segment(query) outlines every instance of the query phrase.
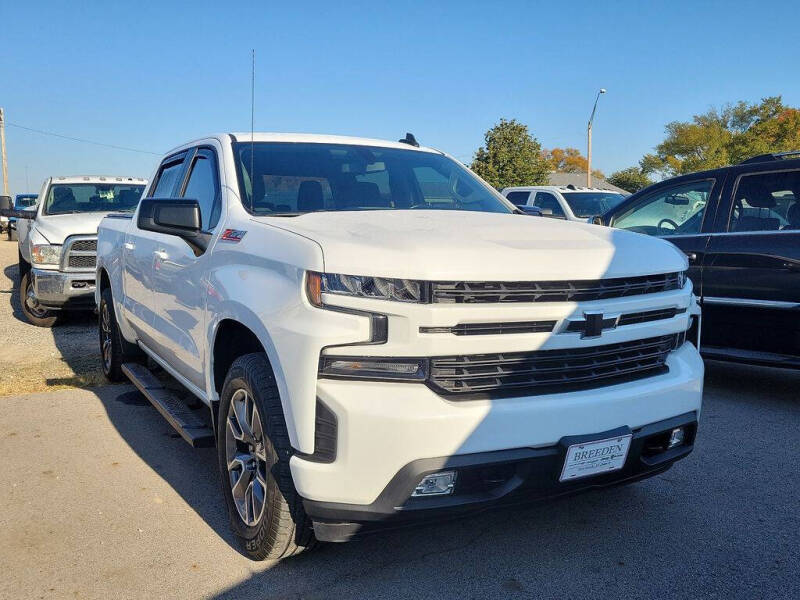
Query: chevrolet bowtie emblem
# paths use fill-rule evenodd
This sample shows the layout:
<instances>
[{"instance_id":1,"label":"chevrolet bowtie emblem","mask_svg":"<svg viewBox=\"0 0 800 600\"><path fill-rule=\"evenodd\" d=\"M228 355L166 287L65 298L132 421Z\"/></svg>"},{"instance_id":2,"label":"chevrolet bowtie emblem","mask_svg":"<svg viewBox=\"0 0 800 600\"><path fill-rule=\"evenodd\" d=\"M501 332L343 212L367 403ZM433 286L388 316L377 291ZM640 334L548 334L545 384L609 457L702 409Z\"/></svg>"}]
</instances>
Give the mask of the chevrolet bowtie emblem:
<instances>
[{"instance_id":1,"label":"chevrolet bowtie emblem","mask_svg":"<svg viewBox=\"0 0 800 600\"><path fill-rule=\"evenodd\" d=\"M592 338L601 336L604 330L616 328L618 316L608 317L598 311L588 311L584 313L584 318L570 321L565 331L571 333L576 332L580 332L582 338Z\"/></svg>"}]
</instances>

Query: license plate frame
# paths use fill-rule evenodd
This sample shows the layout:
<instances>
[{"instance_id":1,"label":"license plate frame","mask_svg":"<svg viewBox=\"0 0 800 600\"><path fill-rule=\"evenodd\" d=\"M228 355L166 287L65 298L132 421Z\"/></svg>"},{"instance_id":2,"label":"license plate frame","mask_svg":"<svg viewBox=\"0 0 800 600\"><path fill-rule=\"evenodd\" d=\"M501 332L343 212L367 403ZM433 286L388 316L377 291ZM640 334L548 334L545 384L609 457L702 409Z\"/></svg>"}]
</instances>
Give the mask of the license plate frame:
<instances>
[{"instance_id":1,"label":"license plate frame","mask_svg":"<svg viewBox=\"0 0 800 600\"><path fill-rule=\"evenodd\" d=\"M614 472L622 469L626 463L632 439L632 434L625 434L597 440L593 440L576 443L567 447L561 472L559 482L567 482Z\"/></svg>"}]
</instances>

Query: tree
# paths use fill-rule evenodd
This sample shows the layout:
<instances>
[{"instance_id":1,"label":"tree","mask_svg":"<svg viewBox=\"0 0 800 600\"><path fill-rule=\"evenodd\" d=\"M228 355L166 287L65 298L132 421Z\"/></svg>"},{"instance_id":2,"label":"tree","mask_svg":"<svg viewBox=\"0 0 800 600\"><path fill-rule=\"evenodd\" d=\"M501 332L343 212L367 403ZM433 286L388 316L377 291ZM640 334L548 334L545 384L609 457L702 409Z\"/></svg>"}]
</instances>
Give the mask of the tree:
<instances>
[{"instance_id":1,"label":"tree","mask_svg":"<svg viewBox=\"0 0 800 600\"><path fill-rule=\"evenodd\" d=\"M551 171L569 173L586 173L588 162L587 158L580 153L579 149L567 147L568 148L554 148L551 150L544 150L542 153L543 158L548 162ZM598 170L592 170L593 177L600 178L605 178L602 172Z\"/></svg>"},{"instance_id":2,"label":"tree","mask_svg":"<svg viewBox=\"0 0 800 600\"><path fill-rule=\"evenodd\" d=\"M642 169L641 167L633 166L614 173L606 179L607 182L632 193L636 192L652 184L653 182Z\"/></svg>"},{"instance_id":3,"label":"tree","mask_svg":"<svg viewBox=\"0 0 800 600\"><path fill-rule=\"evenodd\" d=\"M733 164L758 154L800 149L800 110L784 105L780 96L763 98L759 104L749 104L743 101L717 109L713 108L704 114L696 115L688 122L675 121L666 125L666 138L655 148L655 153L646 155L639 164L645 173L661 172L671 175L681 174Z\"/></svg>"},{"instance_id":4,"label":"tree","mask_svg":"<svg viewBox=\"0 0 800 600\"><path fill-rule=\"evenodd\" d=\"M503 119L486 132L484 138L485 144L476 151L471 168L492 186L499 188L518 185L532 185L547 184L549 165L541 156L541 145L529 132L527 126L513 119L509 120Z\"/></svg>"}]
</instances>

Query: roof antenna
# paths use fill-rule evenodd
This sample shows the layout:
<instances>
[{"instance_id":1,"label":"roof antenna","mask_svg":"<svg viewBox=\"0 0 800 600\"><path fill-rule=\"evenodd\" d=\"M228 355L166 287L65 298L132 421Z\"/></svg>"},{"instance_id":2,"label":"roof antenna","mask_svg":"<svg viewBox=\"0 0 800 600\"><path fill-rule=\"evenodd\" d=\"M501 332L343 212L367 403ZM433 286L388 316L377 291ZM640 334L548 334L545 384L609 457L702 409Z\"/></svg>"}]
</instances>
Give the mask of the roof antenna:
<instances>
[{"instance_id":1,"label":"roof antenna","mask_svg":"<svg viewBox=\"0 0 800 600\"><path fill-rule=\"evenodd\" d=\"M419 143L417 141L415 137L412 133L407 132L404 139L397 140L401 143L404 143L415 147L419 147Z\"/></svg>"},{"instance_id":2,"label":"roof antenna","mask_svg":"<svg viewBox=\"0 0 800 600\"><path fill-rule=\"evenodd\" d=\"M251 190L250 197L251 211L253 210L255 197L254 196L255 191L254 182L254 96L255 74L255 50L251 48L251 147L250 176Z\"/></svg>"}]
</instances>

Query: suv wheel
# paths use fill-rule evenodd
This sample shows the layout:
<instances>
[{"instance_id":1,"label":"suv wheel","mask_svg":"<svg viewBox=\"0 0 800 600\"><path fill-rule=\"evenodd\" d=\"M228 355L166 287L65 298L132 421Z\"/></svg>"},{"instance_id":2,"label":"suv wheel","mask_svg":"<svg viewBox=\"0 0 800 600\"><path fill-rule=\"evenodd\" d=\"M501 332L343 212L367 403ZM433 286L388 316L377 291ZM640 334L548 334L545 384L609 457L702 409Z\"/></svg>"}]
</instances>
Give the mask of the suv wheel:
<instances>
[{"instance_id":1,"label":"suv wheel","mask_svg":"<svg viewBox=\"0 0 800 600\"><path fill-rule=\"evenodd\" d=\"M102 291L98 314L98 324L100 343L100 352L102 368L105 377L113 382L123 381L125 377L121 368L123 363L140 360L144 355L137 346L125 340L120 331L115 314L113 302L112 289L108 287Z\"/></svg>"},{"instance_id":2,"label":"suv wheel","mask_svg":"<svg viewBox=\"0 0 800 600\"><path fill-rule=\"evenodd\" d=\"M232 527L248 556L256 560L287 558L315 545L311 524L304 512L301 499L294 487L288 461L292 454L277 386L266 355L261 352L242 356L235 360L227 374L221 397L217 437L218 457L224 495Z\"/></svg>"},{"instance_id":3,"label":"suv wheel","mask_svg":"<svg viewBox=\"0 0 800 600\"><path fill-rule=\"evenodd\" d=\"M30 323L36 326L48 328L53 327L58 320L59 316L56 311L48 310L39 306L31 290L30 269L23 270L20 265L21 277L19 291L19 298L23 314Z\"/></svg>"}]
</instances>

